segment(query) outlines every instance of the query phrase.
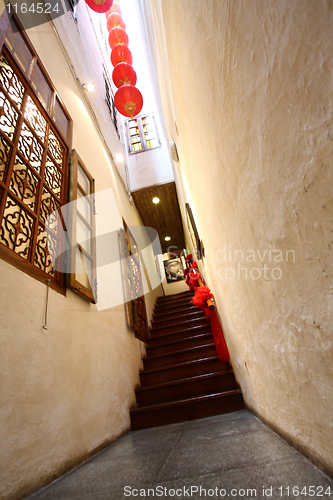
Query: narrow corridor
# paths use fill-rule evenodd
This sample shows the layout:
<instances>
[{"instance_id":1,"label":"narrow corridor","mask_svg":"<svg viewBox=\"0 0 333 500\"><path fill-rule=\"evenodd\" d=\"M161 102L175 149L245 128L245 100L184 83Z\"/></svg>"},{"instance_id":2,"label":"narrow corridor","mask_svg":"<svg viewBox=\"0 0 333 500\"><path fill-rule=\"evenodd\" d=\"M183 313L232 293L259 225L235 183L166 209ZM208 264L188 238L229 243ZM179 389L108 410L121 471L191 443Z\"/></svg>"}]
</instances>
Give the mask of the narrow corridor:
<instances>
[{"instance_id":1,"label":"narrow corridor","mask_svg":"<svg viewBox=\"0 0 333 500\"><path fill-rule=\"evenodd\" d=\"M128 434L73 471L32 496L29 500L93 499L98 500L130 498L217 498L229 497L234 498L305 498L310 497L327 499L333 496L333 482L305 458L264 425L250 411L242 410L237 412L137 431Z\"/></svg>"}]
</instances>

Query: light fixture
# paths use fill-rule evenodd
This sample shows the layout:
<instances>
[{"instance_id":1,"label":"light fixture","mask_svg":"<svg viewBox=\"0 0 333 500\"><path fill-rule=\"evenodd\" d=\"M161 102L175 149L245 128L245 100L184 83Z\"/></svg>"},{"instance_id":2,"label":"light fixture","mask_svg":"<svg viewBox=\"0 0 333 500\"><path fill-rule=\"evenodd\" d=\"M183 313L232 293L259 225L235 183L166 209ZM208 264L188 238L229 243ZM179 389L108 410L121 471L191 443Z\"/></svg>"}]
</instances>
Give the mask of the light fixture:
<instances>
[{"instance_id":1,"label":"light fixture","mask_svg":"<svg viewBox=\"0 0 333 500\"><path fill-rule=\"evenodd\" d=\"M154 204L158 204L160 201L161 200L157 197L154 197L152 200L152 201Z\"/></svg>"},{"instance_id":2,"label":"light fixture","mask_svg":"<svg viewBox=\"0 0 333 500\"><path fill-rule=\"evenodd\" d=\"M177 149L176 145L174 141L172 141L170 145L170 155L172 160L176 162L179 162L179 158Z\"/></svg>"},{"instance_id":3,"label":"light fixture","mask_svg":"<svg viewBox=\"0 0 333 500\"><path fill-rule=\"evenodd\" d=\"M90 93L94 91L95 89L95 85L92 83L83 83L82 86L82 88L86 91Z\"/></svg>"},{"instance_id":4,"label":"light fixture","mask_svg":"<svg viewBox=\"0 0 333 500\"><path fill-rule=\"evenodd\" d=\"M165 241L170 241L171 239L171 237L167 236L165 237Z\"/></svg>"},{"instance_id":5,"label":"light fixture","mask_svg":"<svg viewBox=\"0 0 333 500\"><path fill-rule=\"evenodd\" d=\"M118 162L122 162L123 160L123 156L122 154L118 153L115 158L115 161Z\"/></svg>"}]
</instances>

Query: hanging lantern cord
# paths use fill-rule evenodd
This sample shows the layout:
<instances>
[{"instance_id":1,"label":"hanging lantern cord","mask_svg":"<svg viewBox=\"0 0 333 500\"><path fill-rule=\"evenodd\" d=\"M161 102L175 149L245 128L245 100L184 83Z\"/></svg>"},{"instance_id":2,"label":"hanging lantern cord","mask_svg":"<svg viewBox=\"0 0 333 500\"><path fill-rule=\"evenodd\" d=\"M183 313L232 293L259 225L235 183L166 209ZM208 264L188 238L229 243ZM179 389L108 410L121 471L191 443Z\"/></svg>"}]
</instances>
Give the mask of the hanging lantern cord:
<instances>
[{"instance_id":1,"label":"hanging lantern cord","mask_svg":"<svg viewBox=\"0 0 333 500\"><path fill-rule=\"evenodd\" d=\"M47 318L48 306L49 288L49 284L51 280L49 279L47 280L46 281L47 288L46 297L45 315L45 324L43 325L43 329L46 330L47 330Z\"/></svg>"}]
</instances>

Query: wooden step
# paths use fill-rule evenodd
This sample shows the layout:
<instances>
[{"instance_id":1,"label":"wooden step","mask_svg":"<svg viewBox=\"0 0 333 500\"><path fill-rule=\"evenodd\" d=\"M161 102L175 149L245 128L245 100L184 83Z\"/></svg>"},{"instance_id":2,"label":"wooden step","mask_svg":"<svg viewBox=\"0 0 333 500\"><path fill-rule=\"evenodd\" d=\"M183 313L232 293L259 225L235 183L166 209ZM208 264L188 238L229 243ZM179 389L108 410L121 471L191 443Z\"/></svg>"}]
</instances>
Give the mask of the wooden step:
<instances>
[{"instance_id":1,"label":"wooden step","mask_svg":"<svg viewBox=\"0 0 333 500\"><path fill-rule=\"evenodd\" d=\"M234 390L232 391L224 392L176 401L136 408L130 411L132 429L135 430L180 422L240 410L245 408L241 390Z\"/></svg>"},{"instance_id":2,"label":"wooden step","mask_svg":"<svg viewBox=\"0 0 333 500\"><path fill-rule=\"evenodd\" d=\"M176 318L172 321L167 322L163 321L157 323L153 323L151 330L154 331L166 330L181 329L189 325L193 325L197 324L204 322L208 323L203 312L202 311L197 314L190 315L187 317Z\"/></svg>"},{"instance_id":3,"label":"wooden step","mask_svg":"<svg viewBox=\"0 0 333 500\"><path fill-rule=\"evenodd\" d=\"M157 317L153 319L152 326L153 328L157 328L162 325L165 326L173 325L174 323L179 322L195 319L201 318L205 318L203 311L197 308L192 311L182 311L175 314L167 315L161 317Z\"/></svg>"},{"instance_id":4,"label":"wooden step","mask_svg":"<svg viewBox=\"0 0 333 500\"><path fill-rule=\"evenodd\" d=\"M190 328L191 329L169 333L164 334L166 335L152 336L149 340L149 346L162 345L174 340L174 341L184 339L186 339L195 335L199 335L207 333L211 333L211 326L208 322L204 325Z\"/></svg>"},{"instance_id":5,"label":"wooden step","mask_svg":"<svg viewBox=\"0 0 333 500\"><path fill-rule=\"evenodd\" d=\"M169 334L173 332L178 332L186 330L189 330L194 327L204 326L210 323L204 317L202 318L189 320L187 321L176 322L173 326L164 327L164 326L153 327L151 330L151 336L159 336Z\"/></svg>"},{"instance_id":6,"label":"wooden step","mask_svg":"<svg viewBox=\"0 0 333 500\"><path fill-rule=\"evenodd\" d=\"M230 370L230 365L228 362L224 363L220 363L217 355L215 356L185 362L173 365L149 369L140 372L141 387L145 387L151 385L192 377L210 373L222 372Z\"/></svg>"},{"instance_id":7,"label":"wooden step","mask_svg":"<svg viewBox=\"0 0 333 500\"><path fill-rule=\"evenodd\" d=\"M145 369L154 368L165 366L170 366L174 364L178 364L182 362L194 360L212 356L216 355L216 349L213 341L198 347L194 347L189 349L184 349L174 352L170 354L160 355L144 359L143 361Z\"/></svg>"},{"instance_id":8,"label":"wooden step","mask_svg":"<svg viewBox=\"0 0 333 500\"><path fill-rule=\"evenodd\" d=\"M206 321L203 312L189 302L195 292L187 292L159 298L155 305L153 322L149 344L146 350L147 356L143 361L145 369L140 373L141 387L136 390L137 408L130 411L133 430L162 425L244 409L244 402L230 364L219 362L210 323Z\"/></svg>"},{"instance_id":9,"label":"wooden step","mask_svg":"<svg viewBox=\"0 0 333 500\"><path fill-rule=\"evenodd\" d=\"M154 314L155 312L159 312L162 310L167 310L171 308L178 308L190 305L194 305L195 304L191 304L190 299L191 301L191 297L187 297L189 298L184 298L174 299L164 303L157 302L155 305L154 310Z\"/></svg>"},{"instance_id":10,"label":"wooden step","mask_svg":"<svg viewBox=\"0 0 333 500\"><path fill-rule=\"evenodd\" d=\"M168 336L167 341L160 345L153 344L153 339L149 342L149 347L146 348L147 358L149 358L158 355L167 354L183 349L188 349L199 346L208 342L214 342L213 336L210 330L208 332L190 336L182 339L174 339L172 335ZM161 340L158 337L157 340Z\"/></svg>"},{"instance_id":11,"label":"wooden step","mask_svg":"<svg viewBox=\"0 0 333 500\"><path fill-rule=\"evenodd\" d=\"M167 308L161 307L159 311L154 310L154 320L156 317L156 319L162 316L168 316L171 314L176 314L176 313L184 311L184 312L197 311L198 307L193 304L192 305L190 301L186 304L182 306L184 307L181 308L174 306Z\"/></svg>"},{"instance_id":12,"label":"wooden step","mask_svg":"<svg viewBox=\"0 0 333 500\"><path fill-rule=\"evenodd\" d=\"M194 295L194 291L190 290L186 290L186 291L175 294L166 295L158 297L157 299L157 303L166 303L170 301L177 300L185 298L187 298L190 300Z\"/></svg>"},{"instance_id":13,"label":"wooden step","mask_svg":"<svg viewBox=\"0 0 333 500\"><path fill-rule=\"evenodd\" d=\"M154 317L153 321L165 318L168 319L171 317L176 316L179 314L183 315L184 314L190 314L193 312L198 311L198 310L197 306L193 305L189 302L188 304L181 307L162 308L158 311L154 312Z\"/></svg>"},{"instance_id":14,"label":"wooden step","mask_svg":"<svg viewBox=\"0 0 333 500\"><path fill-rule=\"evenodd\" d=\"M232 369L227 372L208 374L155 385L147 387L142 387L136 390L137 405L141 406L145 406L186 399L238 389L238 388Z\"/></svg>"}]
</instances>

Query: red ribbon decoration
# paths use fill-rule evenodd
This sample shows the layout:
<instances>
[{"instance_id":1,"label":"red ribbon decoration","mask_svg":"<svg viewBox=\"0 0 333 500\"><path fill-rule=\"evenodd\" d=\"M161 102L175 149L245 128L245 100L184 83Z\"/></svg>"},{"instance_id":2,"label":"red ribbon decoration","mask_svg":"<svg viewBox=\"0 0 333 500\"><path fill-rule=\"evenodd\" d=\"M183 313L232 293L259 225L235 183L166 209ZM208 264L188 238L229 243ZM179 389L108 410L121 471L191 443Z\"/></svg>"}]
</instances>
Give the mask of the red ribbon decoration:
<instances>
[{"instance_id":1,"label":"red ribbon decoration","mask_svg":"<svg viewBox=\"0 0 333 500\"><path fill-rule=\"evenodd\" d=\"M212 331L219 359L220 363L229 361L230 357L227 345L224 337L222 328L217 315L216 309L212 310L208 309L209 315L211 323Z\"/></svg>"},{"instance_id":2,"label":"red ribbon decoration","mask_svg":"<svg viewBox=\"0 0 333 500\"><path fill-rule=\"evenodd\" d=\"M190 263L193 262L193 258L192 254L190 254L185 258L186 262L186 263Z\"/></svg>"},{"instance_id":3,"label":"red ribbon decoration","mask_svg":"<svg viewBox=\"0 0 333 500\"><path fill-rule=\"evenodd\" d=\"M191 269L187 276L188 280L188 283L187 283L191 291L192 290L197 290L200 286L198 282L201 278L201 274L198 272L193 272L193 270Z\"/></svg>"},{"instance_id":4,"label":"red ribbon decoration","mask_svg":"<svg viewBox=\"0 0 333 500\"><path fill-rule=\"evenodd\" d=\"M223 333L223 331L216 312L216 309L212 310L208 307L206 301L213 297L213 295L208 287L204 286L196 289L195 296L191 299L191 303L202 309L205 315L207 321L210 320L214 340L220 363L229 361L230 357L228 349Z\"/></svg>"}]
</instances>

